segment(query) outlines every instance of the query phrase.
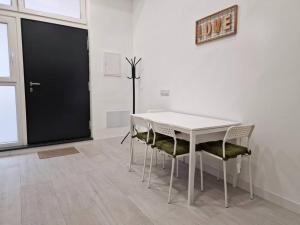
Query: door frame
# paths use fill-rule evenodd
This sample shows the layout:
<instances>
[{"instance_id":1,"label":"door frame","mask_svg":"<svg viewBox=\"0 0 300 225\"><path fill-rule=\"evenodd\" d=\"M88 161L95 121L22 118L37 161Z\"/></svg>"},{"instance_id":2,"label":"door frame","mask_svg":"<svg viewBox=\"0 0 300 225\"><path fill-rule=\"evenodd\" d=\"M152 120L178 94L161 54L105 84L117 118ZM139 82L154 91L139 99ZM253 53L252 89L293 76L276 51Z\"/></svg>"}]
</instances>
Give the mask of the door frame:
<instances>
[{"instance_id":1,"label":"door frame","mask_svg":"<svg viewBox=\"0 0 300 225\"><path fill-rule=\"evenodd\" d=\"M86 29L89 33L90 29L90 26L88 22L89 18L90 17L86 16L87 19L86 24L75 23L71 21L62 20L58 18L43 17L38 15L24 13L15 11L10 8L9 10L2 7L0 7L0 18L4 18L12 20L15 25L15 29L16 31L14 40L15 52L14 58L15 62L16 72L15 80L16 88L16 96L18 127L18 143L14 143L5 145L0 145L0 151L7 148L10 149L26 147L28 143L27 140L27 132L26 111L25 84L24 77L23 56L22 38L21 23L21 19L29 19L38 21L45 22L77 28ZM89 69L90 73L89 75L90 85L89 83L90 91L90 117L91 137L93 138L94 131L93 126L93 107L92 103L93 101L92 88L91 81L92 83L91 74L91 65L90 50L89 53ZM86 15L88 15L89 7L89 1L87 0L86 3ZM6 84L11 84L11 81L5 81ZM5 82L0 81L1 85ZM90 40L90 35L88 36L89 40ZM89 49L91 46L89 44Z\"/></svg>"}]
</instances>

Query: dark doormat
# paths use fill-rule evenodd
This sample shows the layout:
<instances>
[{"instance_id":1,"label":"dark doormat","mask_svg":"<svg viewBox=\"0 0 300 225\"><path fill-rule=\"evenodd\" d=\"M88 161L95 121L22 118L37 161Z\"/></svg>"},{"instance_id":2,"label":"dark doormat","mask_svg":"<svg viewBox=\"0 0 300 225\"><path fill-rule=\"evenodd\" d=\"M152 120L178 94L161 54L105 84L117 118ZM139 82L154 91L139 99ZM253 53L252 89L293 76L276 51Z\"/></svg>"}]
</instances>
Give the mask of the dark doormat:
<instances>
[{"instance_id":1,"label":"dark doormat","mask_svg":"<svg viewBox=\"0 0 300 225\"><path fill-rule=\"evenodd\" d=\"M40 159L45 159L49 158L58 157L69 155L76 154L80 152L75 148L73 147L69 147L71 148L57 149L53 150L43 151L37 153Z\"/></svg>"}]
</instances>

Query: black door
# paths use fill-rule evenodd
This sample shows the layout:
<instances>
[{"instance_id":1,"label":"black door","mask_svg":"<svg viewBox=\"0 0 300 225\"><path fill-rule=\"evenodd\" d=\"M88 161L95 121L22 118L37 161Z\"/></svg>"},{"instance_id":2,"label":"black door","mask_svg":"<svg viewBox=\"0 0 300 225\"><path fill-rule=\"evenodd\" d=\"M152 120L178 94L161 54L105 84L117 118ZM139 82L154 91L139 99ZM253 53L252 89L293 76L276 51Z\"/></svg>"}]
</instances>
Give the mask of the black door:
<instances>
[{"instance_id":1,"label":"black door","mask_svg":"<svg viewBox=\"0 0 300 225\"><path fill-rule=\"evenodd\" d=\"M27 130L28 144L35 144L89 138L91 136L89 127L90 115L89 74L89 64L87 40L88 33L87 30L74 28L58 25L30 20L22 19L22 35L24 66L27 122Z\"/></svg>"}]
</instances>

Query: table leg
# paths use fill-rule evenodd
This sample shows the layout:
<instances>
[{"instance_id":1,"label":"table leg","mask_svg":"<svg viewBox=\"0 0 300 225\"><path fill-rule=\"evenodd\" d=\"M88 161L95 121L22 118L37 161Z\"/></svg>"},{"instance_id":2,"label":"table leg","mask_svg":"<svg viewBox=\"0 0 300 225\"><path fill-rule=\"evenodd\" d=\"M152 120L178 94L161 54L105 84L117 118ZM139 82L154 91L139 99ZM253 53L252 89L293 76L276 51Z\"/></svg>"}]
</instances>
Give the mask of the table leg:
<instances>
[{"instance_id":1,"label":"table leg","mask_svg":"<svg viewBox=\"0 0 300 225\"><path fill-rule=\"evenodd\" d=\"M192 133L194 132L190 132L190 146L189 163L189 175L188 192L188 203L189 205L193 204L194 198L194 187L195 169L195 148L196 136Z\"/></svg>"}]
</instances>

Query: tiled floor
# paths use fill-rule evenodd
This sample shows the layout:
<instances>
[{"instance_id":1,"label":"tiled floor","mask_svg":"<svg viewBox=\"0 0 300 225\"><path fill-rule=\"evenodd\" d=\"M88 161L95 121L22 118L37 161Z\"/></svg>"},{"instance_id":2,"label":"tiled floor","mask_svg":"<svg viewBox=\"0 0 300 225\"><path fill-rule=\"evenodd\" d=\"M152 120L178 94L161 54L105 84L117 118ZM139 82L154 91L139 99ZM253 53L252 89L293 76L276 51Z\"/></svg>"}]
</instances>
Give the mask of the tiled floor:
<instances>
[{"instance_id":1,"label":"tiled floor","mask_svg":"<svg viewBox=\"0 0 300 225\"><path fill-rule=\"evenodd\" d=\"M168 187L170 175L170 161L166 161L166 170L161 169L161 164L153 168L153 176L151 189L147 189L146 182L141 183L141 175L143 159L143 152L140 145L137 145L135 164L132 172L128 173L128 143L122 146L119 144L120 138L74 144L81 153L74 155L40 160L35 153L23 155L0 158L0 225L114 225L146 225L150 224L165 225L225 225L300 225L300 215L295 214L257 197L251 201L247 192L229 186L230 208L225 210L223 200L223 184L210 175L205 174L205 191L201 193L197 191L195 205L191 207L187 207L187 181L188 167L185 163L180 164L180 176L174 180L173 197L172 204L167 204ZM199 188L199 178L195 186Z\"/></svg>"}]
</instances>

